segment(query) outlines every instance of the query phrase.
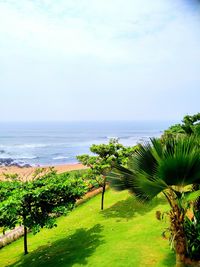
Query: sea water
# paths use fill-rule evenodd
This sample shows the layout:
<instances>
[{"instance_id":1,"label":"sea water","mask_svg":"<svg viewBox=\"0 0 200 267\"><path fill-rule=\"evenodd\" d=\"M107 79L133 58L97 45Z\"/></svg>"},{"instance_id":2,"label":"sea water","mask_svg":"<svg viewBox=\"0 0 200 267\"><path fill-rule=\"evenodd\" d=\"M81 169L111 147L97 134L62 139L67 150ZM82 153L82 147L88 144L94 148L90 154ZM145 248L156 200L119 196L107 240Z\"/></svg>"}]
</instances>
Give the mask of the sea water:
<instances>
[{"instance_id":1,"label":"sea water","mask_svg":"<svg viewBox=\"0 0 200 267\"><path fill-rule=\"evenodd\" d=\"M138 143L147 141L152 137L157 137L161 136L162 132L172 124L171 122L128 122L126 121L122 122L110 121L104 122L99 122L22 122L18 123L14 122L4 123L0 123L0 159L12 159L15 163L23 165L23 164L38 165L52 165L72 163L77 163L76 156L81 154L90 153L89 147L94 144L108 143L110 138L118 138L120 143L126 146L132 146Z\"/></svg>"}]
</instances>

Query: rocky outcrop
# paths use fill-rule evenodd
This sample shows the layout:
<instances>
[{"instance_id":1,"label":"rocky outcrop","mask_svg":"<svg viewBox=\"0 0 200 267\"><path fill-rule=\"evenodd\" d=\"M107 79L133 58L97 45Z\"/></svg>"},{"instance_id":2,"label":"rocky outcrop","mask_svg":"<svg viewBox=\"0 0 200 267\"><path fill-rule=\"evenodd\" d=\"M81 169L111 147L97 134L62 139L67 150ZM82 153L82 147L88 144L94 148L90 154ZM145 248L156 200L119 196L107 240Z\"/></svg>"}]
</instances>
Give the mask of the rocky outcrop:
<instances>
[{"instance_id":1,"label":"rocky outcrop","mask_svg":"<svg viewBox=\"0 0 200 267\"><path fill-rule=\"evenodd\" d=\"M25 167L31 167L31 165L29 164L27 164L23 162L16 162L14 159L10 158L0 158L0 166L6 166L6 167L10 166Z\"/></svg>"}]
</instances>

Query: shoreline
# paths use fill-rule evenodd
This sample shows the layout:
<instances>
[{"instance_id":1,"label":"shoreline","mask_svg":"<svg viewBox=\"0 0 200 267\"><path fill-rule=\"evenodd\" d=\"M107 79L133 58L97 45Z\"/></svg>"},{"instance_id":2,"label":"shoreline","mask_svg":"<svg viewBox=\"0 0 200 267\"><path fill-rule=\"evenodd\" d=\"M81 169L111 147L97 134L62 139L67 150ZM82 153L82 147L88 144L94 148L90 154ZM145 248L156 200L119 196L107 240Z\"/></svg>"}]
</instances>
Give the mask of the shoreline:
<instances>
[{"instance_id":1,"label":"shoreline","mask_svg":"<svg viewBox=\"0 0 200 267\"><path fill-rule=\"evenodd\" d=\"M26 178L30 176L34 173L35 169L40 168L45 168L54 167L57 172L57 173L61 173L70 171L77 170L86 169L87 167L79 163L74 163L72 164L64 164L58 165L40 166L26 167L8 166L0 166L0 178L3 178L3 173L8 174L17 174Z\"/></svg>"}]
</instances>

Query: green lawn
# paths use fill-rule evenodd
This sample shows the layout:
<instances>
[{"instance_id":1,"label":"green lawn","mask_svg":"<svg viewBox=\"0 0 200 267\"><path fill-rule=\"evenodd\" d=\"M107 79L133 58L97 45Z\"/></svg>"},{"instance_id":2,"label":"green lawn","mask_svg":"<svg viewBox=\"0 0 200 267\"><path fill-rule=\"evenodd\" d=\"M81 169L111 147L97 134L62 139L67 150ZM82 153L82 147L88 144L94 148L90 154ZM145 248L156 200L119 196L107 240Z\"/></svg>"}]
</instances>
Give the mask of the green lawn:
<instances>
[{"instance_id":1,"label":"green lawn","mask_svg":"<svg viewBox=\"0 0 200 267\"><path fill-rule=\"evenodd\" d=\"M156 199L150 206L144 206L136 202L133 197L126 192L114 192L110 190L106 193L105 200L105 209L103 212L99 210L100 204L100 194L77 208L70 215L58 218L58 227L51 230L43 230L36 235L29 234L28 241L30 254L23 256L23 239L20 239L0 250L0 266L16 266L31 267L35 266L42 267L89 266L94 267L138 267L154 266L159 267L164 266L173 267L176 259L169 248L168 241L162 238L161 234L166 225L164 222L158 221L155 217L156 210L165 211L168 207L163 199Z\"/></svg>"}]
</instances>

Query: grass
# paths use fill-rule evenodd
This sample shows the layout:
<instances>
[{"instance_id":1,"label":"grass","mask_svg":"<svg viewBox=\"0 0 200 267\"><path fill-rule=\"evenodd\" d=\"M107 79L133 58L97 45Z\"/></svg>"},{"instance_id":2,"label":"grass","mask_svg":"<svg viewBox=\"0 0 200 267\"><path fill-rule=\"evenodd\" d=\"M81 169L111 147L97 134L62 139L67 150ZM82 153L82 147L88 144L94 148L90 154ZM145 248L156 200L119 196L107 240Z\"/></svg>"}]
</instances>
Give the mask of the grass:
<instances>
[{"instance_id":1,"label":"grass","mask_svg":"<svg viewBox=\"0 0 200 267\"><path fill-rule=\"evenodd\" d=\"M105 200L105 210L100 212L100 195L97 196L78 207L66 217L62 217L58 218L58 227L50 230L45 229L36 235L28 234L29 255L23 256L23 239L20 239L0 250L0 255L1 267L10 266L35 267L62 267L71 266L76 267L80 266L111 267L142 267L146 266L167 267L173 267L175 262L174 254L170 251L168 241L163 239L161 235L162 231L166 227L166 223L158 221L154 215L157 210L165 211L168 207L166 203L163 199L156 199L151 205L145 206L139 203L131 196L126 192L114 192L110 190L106 193Z\"/></svg>"}]
</instances>

